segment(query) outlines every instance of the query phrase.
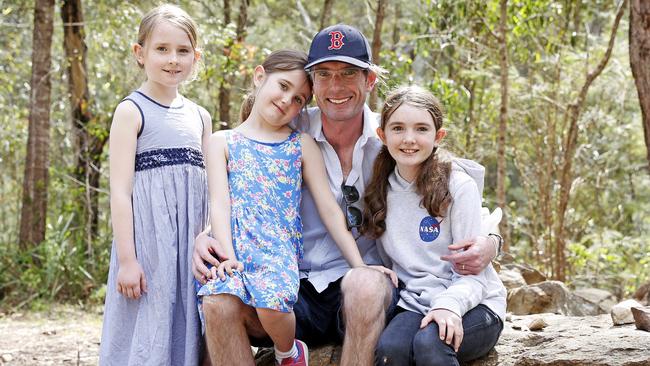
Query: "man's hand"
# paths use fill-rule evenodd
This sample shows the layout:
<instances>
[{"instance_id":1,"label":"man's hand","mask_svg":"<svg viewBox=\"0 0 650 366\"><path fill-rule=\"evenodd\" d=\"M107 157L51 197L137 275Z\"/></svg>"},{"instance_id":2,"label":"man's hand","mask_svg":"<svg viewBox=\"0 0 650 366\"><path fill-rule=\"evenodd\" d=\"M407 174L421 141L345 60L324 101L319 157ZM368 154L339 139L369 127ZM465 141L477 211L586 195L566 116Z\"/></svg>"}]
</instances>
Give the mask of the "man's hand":
<instances>
[{"instance_id":1,"label":"man's hand","mask_svg":"<svg viewBox=\"0 0 650 366\"><path fill-rule=\"evenodd\" d=\"M194 276L201 284L205 284L210 278L213 278L212 271L206 266L205 262L209 263L216 267L220 263L219 258L223 260L227 259L218 241L208 235L207 232L201 232L195 239L192 263L192 272Z\"/></svg>"},{"instance_id":2,"label":"man's hand","mask_svg":"<svg viewBox=\"0 0 650 366\"><path fill-rule=\"evenodd\" d=\"M463 275L477 275L488 265L495 256L497 250L494 241L489 238L483 236L479 236L475 238L462 241L460 243L449 245L447 249L454 251L463 250L449 255L441 256L441 259L452 263L456 272Z\"/></svg>"},{"instance_id":3,"label":"man's hand","mask_svg":"<svg viewBox=\"0 0 650 366\"><path fill-rule=\"evenodd\" d=\"M453 345L454 349L457 353L461 344L464 334L461 317L451 311L444 309L433 309L422 319L420 327L421 329L427 326L432 320L438 324L440 339L449 345Z\"/></svg>"}]
</instances>

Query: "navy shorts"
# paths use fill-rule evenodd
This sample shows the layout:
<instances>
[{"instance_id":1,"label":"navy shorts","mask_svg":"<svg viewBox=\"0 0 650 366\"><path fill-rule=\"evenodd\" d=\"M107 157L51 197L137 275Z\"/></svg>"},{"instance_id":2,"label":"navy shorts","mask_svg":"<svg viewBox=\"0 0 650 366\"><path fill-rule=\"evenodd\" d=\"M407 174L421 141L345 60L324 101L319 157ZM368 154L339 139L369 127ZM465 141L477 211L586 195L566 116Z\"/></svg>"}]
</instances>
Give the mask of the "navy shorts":
<instances>
[{"instance_id":1,"label":"navy shorts","mask_svg":"<svg viewBox=\"0 0 650 366\"><path fill-rule=\"evenodd\" d=\"M332 283L320 294L307 279L301 279L298 301L294 306L294 311L296 318L296 338L304 341L310 346L333 343L338 344L342 343L345 332L345 325L343 317L341 289L340 288L342 278ZM386 323L392 319L397 308L397 302L399 299L399 290L393 288L391 302L386 312Z\"/></svg>"},{"instance_id":2,"label":"navy shorts","mask_svg":"<svg viewBox=\"0 0 650 366\"><path fill-rule=\"evenodd\" d=\"M307 279L301 279L298 300L293 309L296 319L296 338L305 342L311 347L326 344L341 344L345 333L345 329L343 317L341 287L342 277L336 281L329 284L327 288L319 293ZM393 287L391 302L386 311L386 325L395 316L399 297L399 289ZM268 337L264 339L251 338L252 346L273 347L272 341Z\"/></svg>"}]
</instances>

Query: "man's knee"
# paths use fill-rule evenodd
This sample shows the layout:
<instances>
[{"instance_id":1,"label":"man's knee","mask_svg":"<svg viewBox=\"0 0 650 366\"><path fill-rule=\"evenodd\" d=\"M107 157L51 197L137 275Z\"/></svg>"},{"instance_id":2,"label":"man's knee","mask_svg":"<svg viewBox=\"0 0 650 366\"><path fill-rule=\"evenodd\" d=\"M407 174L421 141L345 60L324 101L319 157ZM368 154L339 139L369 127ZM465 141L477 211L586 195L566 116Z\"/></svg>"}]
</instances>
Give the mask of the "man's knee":
<instances>
[{"instance_id":1,"label":"man's knee","mask_svg":"<svg viewBox=\"0 0 650 366\"><path fill-rule=\"evenodd\" d=\"M359 306L368 306L372 307L373 304L381 304L384 310L390 303L392 293L390 279L384 274L371 268L354 268L347 273L344 277L341 284L341 289L345 304Z\"/></svg>"},{"instance_id":2,"label":"man's knee","mask_svg":"<svg viewBox=\"0 0 650 366\"><path fill-rule=\"evenodd\" d=\"M244 318L243 315L243 305L239 299L233 296L227 295L210 295L204 297L202 307L206 323L208 324L217 323L223 323L242 322Z\"/></svg>"}]
</instances>

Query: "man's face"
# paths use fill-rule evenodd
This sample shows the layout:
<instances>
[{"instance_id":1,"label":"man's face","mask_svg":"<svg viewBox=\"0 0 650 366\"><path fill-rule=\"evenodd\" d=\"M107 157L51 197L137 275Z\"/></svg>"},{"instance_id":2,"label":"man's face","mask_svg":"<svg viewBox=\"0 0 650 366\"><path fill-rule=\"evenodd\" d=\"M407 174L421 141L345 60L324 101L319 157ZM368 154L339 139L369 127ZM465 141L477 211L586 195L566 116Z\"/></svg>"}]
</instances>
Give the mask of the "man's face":
<instances>
[{"instance_id":1,"label":"man's face","mask_svg":"<svg viewBox=\"0 0 650 366\"><path fill-rule=\"evenodd\" d=\"M357 67L347 63L334 61L317 64L313 68L311 74L314 82L313 89L314 96L321 111L329 122L344 122L356 118L362 114L365 101L368 94L373 89L376 79L376 75L371 71L364 71Z\"/></svg>"}]
</instances>

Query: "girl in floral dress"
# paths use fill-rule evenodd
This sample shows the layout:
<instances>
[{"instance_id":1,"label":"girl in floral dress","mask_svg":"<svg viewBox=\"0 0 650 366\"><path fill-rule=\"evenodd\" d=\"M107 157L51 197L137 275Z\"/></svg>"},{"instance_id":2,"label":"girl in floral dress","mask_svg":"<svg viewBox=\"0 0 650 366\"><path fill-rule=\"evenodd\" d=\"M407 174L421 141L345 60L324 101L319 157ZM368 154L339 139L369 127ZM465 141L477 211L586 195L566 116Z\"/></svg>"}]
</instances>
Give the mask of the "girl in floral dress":
<instances>
[{"instance_id":1,"label":"girl in floral dress","mask_svg":"<svg viewBox=\"0 0 650 366\"><path fill-rule=\"evenodd\" d=\"M344 216L329 188L321 152L310 136L291 129L288 125L311 99L311 83L304 69L308 56L302 52L283 50L272 53L254 72L254 91L242 105L242 124L233 130L216 132L210 140L206 159L210 200L212 233L221 245L228 258L216 268L218 276L200 288L198 294L206 302L206 296L236 296L246 305L254 308L259 321L274 343L277 363L281 365L307 365L307 349L303 342L295 340L295 318L292 310L297 298L299 286L298 262L302 255L302 225L299 213L303 177L310 191L320 193L314 195L319 213L351 267L365 266L354 239L347 229ZM209 322L206 326L206 337L212 332L223 332L223 329L211 329ZM210 355L216 355L219 350L209 349ZM393 273L384 267L376 267L381 271Z\"/></svg>"}]
</instances>

